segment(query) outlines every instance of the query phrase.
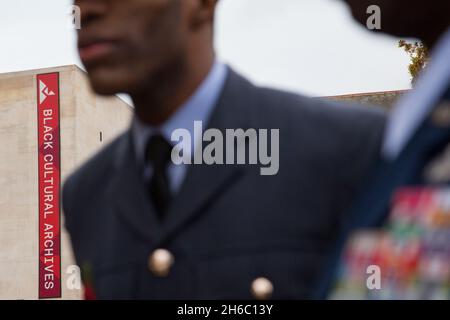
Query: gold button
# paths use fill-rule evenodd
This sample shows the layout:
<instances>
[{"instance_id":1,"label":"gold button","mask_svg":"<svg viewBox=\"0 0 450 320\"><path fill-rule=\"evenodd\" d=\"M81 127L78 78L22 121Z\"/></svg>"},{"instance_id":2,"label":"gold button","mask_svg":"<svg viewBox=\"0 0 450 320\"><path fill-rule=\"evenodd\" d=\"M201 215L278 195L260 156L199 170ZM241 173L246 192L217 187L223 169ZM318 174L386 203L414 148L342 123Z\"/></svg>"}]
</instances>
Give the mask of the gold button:
<instances>
[{"instance_id":1,"label":"gold button","mask_svg":"<svg viewBox=\"0 0 450 320\"><path fill-rule=\"evenodd\" d=\"M172 254L168 250L162 249L156 249L150 256L148 262L148 266L150 270L155 276L162 277L166 277L169 273L170 269L174 262L174 258Z\"/></svg>"},{"instance_id":2,"label":"gold button","mask_svg":"<svg viewBox=\"0 0 450 320\"><path fill-rule=\"evenodd\" d=\"M272 295L274 288L272 282L266 278L262 277L259 277L253 281L251 286L251 290L253 297L259 300L264 300L269 299Z\"/></svg>"}]
</instances>

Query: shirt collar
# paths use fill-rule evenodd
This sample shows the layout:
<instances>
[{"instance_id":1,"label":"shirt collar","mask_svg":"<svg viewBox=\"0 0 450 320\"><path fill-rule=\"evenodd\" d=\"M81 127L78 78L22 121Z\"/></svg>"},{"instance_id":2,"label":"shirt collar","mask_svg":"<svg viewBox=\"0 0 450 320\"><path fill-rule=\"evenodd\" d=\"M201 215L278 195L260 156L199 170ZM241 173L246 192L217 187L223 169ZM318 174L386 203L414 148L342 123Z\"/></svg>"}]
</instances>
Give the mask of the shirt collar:
<instances>
[{"instance_id":1,"label":"shirt collar","mask_svg":"<svg viewBox=\"0 0 450 320\"><path fill-rule=\"evenodd\" d=\"M177 129L185 129L189 131L192 137L194 137L194 121L201 121L207 124L222 91L228 71L228 68L223 64L216 61L213 65L207 76L191 97L163 124L159 127L155 127L145 124L135 116L133 120L132 129L132 137L134 142L136 159L140 162L145 160L145 151L147 142L151 135L158 133L163 135L168 142L172 143L171 138L172 132ZM199 142L194 141L194 146Z\"/></svg>"},{"instance_id":2,"label":"shirt collar","mask_svg":"<svg viewBox=\"0 0 450 320\"><path fill-rule=\"evenodd\" d=\"M420 125L429 114L442 96L450 83L450 28L439 42L434 50L429 63L421 77L417 80L415 89L401 99L395 107L389 118L386 129L382 152L382 155L389 160L393 160L398 156L410 139Z\"/></svg>"}]
</instances>

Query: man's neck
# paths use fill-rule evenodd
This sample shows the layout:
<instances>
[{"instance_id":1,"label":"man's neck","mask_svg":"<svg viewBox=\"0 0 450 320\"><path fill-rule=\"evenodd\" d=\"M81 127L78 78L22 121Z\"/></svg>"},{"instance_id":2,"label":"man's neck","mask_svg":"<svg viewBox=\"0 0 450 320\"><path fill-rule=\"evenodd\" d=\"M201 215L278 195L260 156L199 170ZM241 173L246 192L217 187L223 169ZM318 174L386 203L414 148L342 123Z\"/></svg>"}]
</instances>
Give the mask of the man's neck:
<instances>
[{"instance_id":1,"label":"man's neck","mask_svg":"<svg viewBox=\"0 0 450 320\"><path fill-rule=\"evenodd\" d=\"M208 74L214 63L214 54L208 59L204 60L194 67L179 68L173 72L167 72L168 76L162 75L161 80L144 92L131 95L135 108L135 112L141 122L153 126L159 126L166 122L178 109L184 102L188 100L201 84Z\"/></svg>"}]
</instances>

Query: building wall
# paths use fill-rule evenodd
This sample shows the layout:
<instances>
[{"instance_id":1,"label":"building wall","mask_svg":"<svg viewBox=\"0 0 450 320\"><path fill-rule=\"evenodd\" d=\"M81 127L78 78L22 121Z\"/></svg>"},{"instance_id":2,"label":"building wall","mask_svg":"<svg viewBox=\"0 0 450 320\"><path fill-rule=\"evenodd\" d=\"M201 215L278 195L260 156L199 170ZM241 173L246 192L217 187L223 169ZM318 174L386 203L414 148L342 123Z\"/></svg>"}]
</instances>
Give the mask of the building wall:
<instances>
[{"instance_id":1,"label":"building wall","mask_svg":"<svg viewBox=\"0 0 450 320\"><path fill-rule=\"evenodd\" d=\"M354 103L373 106L380 106L384 108L389 111L395 104L404 94L408 93L409 90L401 90L397 91L393 91L377 92L369 93L353 94L337 96L323 97L326 99L350 103Z\"/></svg>"},{"instance_id":2,"label":"building wall","mask_svg":"<svg viewBox=\"0 0 450 320\"><path fill-rule=\"evenodd\" d=\"M60 72L60 117L61 139L61 174L62 182L80 164L116 136L126 129L131 119L132 108L117 97L105 98L95 96L90 89L84 72L74 66L63 67L6 74L0 75L0 145L2 149L0 156L0 299L38 299L38 176L36 75L40 73ZM74 264L69 238L66 232L62 230L61 250L62 260L62 296L66 299L76 299L81 297L81 290L69 290L66 285L68 278L67 267ZM100 130L103 134L103 142L100 142Z\"/></svg>"}]
</instances>

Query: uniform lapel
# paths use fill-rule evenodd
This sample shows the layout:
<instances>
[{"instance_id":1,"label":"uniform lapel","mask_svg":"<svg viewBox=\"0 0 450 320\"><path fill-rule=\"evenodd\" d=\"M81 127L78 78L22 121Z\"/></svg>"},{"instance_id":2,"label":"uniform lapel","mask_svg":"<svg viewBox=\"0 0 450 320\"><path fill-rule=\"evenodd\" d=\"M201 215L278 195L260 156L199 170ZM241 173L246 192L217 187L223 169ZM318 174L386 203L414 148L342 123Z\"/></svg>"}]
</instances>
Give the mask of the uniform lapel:
<instances>
[{"instance_id":1,"label":"uniform lapel","mask_svg":"<svg viewBox=\"0 0 450 320\"><path fill-rule=\"evenodd\" d=\"M112 181L108 188L108 197L112 202L113 210L125 224L132 228L139 236L155 245L159 245L170 238L181 228L196 218L224 192L240 178L244 172L244 167L237 165L191 165L188 169L187 174L178 194L174 198L163 222L159 220L146 192L146 188L135 160L130 130L122 138L118 147ZM225 133L225 129L249 128L248 111L251 101L252 85L248 82L230 70L222 92L207 128L217 128Z\"/></svg>"},{"instance_id":2,"label":"uniform lapel","mask_svg":"<svg viewBox=\"0 0 450 320\"><path fill-rule=\"evenodd\" d=\"M185 225L196 218L210 205L242 176L244 170L242 166L234 165L191 165L188 169L187 175L178 195L175 198L164 222L163 229L163 240L167 240ZM226 129L248 128L249 123L248 118L248 111L251 102L250 97L252 90L252 85L231 70L230 70L222 92L209 124L207 128L215 128L221 130L224 134Z\"/></svg>"},{"instance_id":3,"label":"uniform lapel","mask_svg":"<svg viewBox=\"0 0 450 320\"><path fill-rule=\"evenodd\" d=\"M118 147L114 165L114 171L112 174L112 181L108 189L108 198L112 203L113 210L123 222L131 228L140 237L150 241L155 241L159 238L161 231L160 223L147 195L146 187L134 156L130 129L121 139Z\"/></svg>"}]
</instances>

